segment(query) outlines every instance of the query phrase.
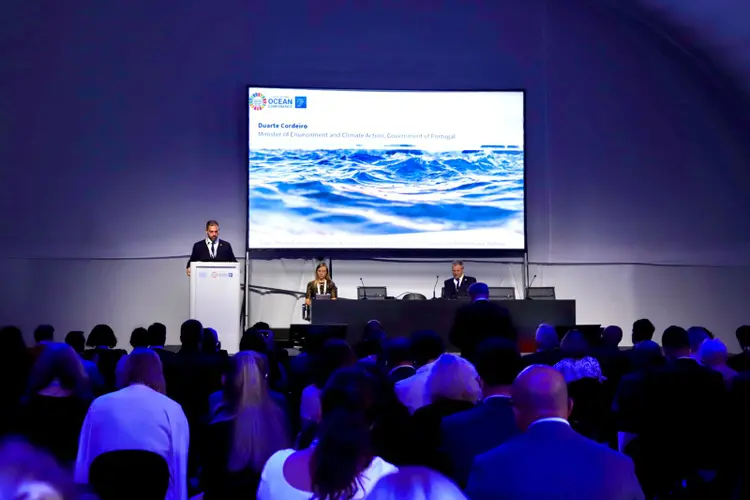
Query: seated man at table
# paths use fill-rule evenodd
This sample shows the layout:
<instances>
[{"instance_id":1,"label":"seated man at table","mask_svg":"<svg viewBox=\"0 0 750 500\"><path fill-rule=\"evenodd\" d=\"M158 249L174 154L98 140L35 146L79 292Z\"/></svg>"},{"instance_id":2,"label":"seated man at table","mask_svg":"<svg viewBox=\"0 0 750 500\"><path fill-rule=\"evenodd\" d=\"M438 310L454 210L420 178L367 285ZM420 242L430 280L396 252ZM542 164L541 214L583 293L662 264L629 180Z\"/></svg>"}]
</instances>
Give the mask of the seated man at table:
<instances>
[{"instance_id":1,"label":"seated man at table","mask_svg":"<svg viewBox=\"0 0 750 500\"><path fill-rule=\"evenodd\" d=\"M516 341L516 333L508 310L496 303L489 301L489 287L484 283L474 283L469 287L468 292L472 302L462 306L456 312L453 324L449 334L449 340L452 345L460 349L461 356L472 361L477 345L487 338L498 337Z\"/></svg>"},{"instance_id":2,"label":"seated man at table","mask_svg":"<svg viewBox=\"0 0 750 500\"><path fill-rule=\"evenodd\" d=\"M452 272L453 278L444 281L444 284L442 292L442 298L454 299L468 296L468 290L471 285L477 282L476 278L464 275L464 265L463 261L457 260L452 263Z\"/></svg>"}]
</instances>

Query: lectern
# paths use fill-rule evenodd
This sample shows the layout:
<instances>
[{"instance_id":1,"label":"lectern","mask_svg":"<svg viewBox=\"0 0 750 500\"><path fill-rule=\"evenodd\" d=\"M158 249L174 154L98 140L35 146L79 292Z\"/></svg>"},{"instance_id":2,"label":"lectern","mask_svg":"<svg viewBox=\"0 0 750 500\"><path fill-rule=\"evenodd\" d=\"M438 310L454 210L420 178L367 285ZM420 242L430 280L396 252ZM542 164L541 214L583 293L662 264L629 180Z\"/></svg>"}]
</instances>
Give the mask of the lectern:
<instances>
[{"instance_id":1,"label":"lectern","mask_svg":"<svg viewBox=\"0 0 750 500\"><path fill-rule=\"evenodd\" d=\"M214 328L218 332L223 349L227 350L230 354L238 352L241 334L240 327L241 304L242 300L241 295L240 265L236 263L202 262L192 262L191 266L190 283L190 318L198 320L206 327Z\"/></svg>"}]
</instances>

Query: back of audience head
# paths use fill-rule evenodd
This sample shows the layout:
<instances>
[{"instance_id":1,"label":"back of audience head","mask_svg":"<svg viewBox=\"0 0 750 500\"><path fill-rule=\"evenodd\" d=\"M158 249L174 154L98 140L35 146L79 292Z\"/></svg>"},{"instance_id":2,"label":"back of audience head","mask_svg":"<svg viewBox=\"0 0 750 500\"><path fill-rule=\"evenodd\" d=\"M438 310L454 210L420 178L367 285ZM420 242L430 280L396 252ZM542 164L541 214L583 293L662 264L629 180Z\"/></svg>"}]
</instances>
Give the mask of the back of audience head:
<instances>
[{"instance_id":1,"label":"back of audience head","mask_svg":"<svg viewBox=\"0 0 750 500\"><path fill-rule=\"evenodd\" d=\"M543 351L552 350L558 347L560 341L556 330L554 326L543 323L538 326L535 335L535 341L537 349Z\"/></svg>"},{"instance_id":2,"label":"back of audience head","mask_svg":"<svg viewBox=\"0 0 750 500\"><path fill-rule=\"evenodd\" d=\"M560 346L561 352L565 358L580 359L588 355L589 346L584 334L580 331L574 329L567 332L563 338Z\"/></svg>"},{"instance_id":3,"label":"back of audience head","mask_svg":"<svg viewBox=\"0 0 750 500\"><path fill-rule=\"evenodd\" d=\"M481 398L482 393L479 384L477 371L471 363L462 357L449 353L445 353L439 357L431 368L425 384L425 393L429 402L434 403L441 400L463 401L475 403Z\"/></svg>"},{"instance_id":4,"label":"back of audience head","mask_svg":"<svg viewBox=\"0 0 750 500\"><path fill-rule=\"evenodd\" d=\"M70 331L65 338L65 343L70 346L78 353L82 353L85 349L86 340L84 331Z\"/></svg>"},{"instance_id":5,"label":"back of audience head","mask_svg":"<svg viewBox=\"0 0 750 500\"><path fill-rule=\"evenodd\" d=\"M728 351L726 345L719 339L706 339L701 345L698 352L698 359L705 365L711 367L718 367L726 364L728 357Z\"/></svg>"},{"instance_id":6,"label":"back of audience head","mask_svg":"<svg viewBox=\"0 0 750 500\"><path fill-rule=\"evenodd\" d=\"M633 323L632 330L632 341L634 345L640 342L647 340L652 340L653 336L655 332L655 328L653 324L650 320L646 319L639 319Z\"/></svg>"},{"instance_id":7,"label":"back of audience head","mask_svg":"<svg viewBox=\"0 0 750 500\"><path fill-rule=\"evenodd\" d=\"M567 419L572 409L572 402L569 398L566 383L562 375L552 367L540 365L532 365L522 371L513 383L512 396L516 421L520 430L525 431L530 425L538 420L548 418L560 418Z\"/></svg>"},{"instance_id":8,"label":"back of audience head","mask_svg":"<svg viewBox=\"0 0 750 500\"><path fill-rule=\"evenodd\" d=\"M634 346L633 351L637 354L633 358L633 368L639 370L646 369L663 364L664 358L661 347L655 341L642 341Z\"/></svg>"},{"instance_id":9,"label":"back of audience head","mask_svg":"<svg viewBox=\"0 0 750 500\"><path fill-rule=\"evenodd\" d=\"M399 366L411 366L413 362L411 341L408 338L400 337L390 339L386 339L383 343L383 353L385 360L385 366L389 371Z\"/></svg>"},{"instance_id":10,"label":"back of audience head","mask_svg":"<svg viewBox=\"0 0 750 500\"><path fill-rule=\"evenodd\" d=\"M203 352L209 354L213 354L217 353L220 349L220 344L217 331L212 328L204 328L203 332L203 336L201 346Z\"/></svg>"},{"instance_id":11,"label":"back of audience head","mask_svg":"<svg viewBox=\"0 0 750 500\"><path fill-rule=\"evenodd\" d=\"M478 345L476 359L476 367L483 392L485 397L489 395L496 389L510 387L521 370L522 364L522 359L515 343L507 339L495 338L489 338Z\"/></svg>"},{"instance_id":12,"label":"back of audience head","mask_svg":"<svg viewBox=\"0 0 750 500\"><path fill-rule=\"evenodd\" d=\"M351 498L358 489L358 477L370 464L374 456L370 430L375 421L376 407L376 380L360 367L341 369L334 373L326 385L321 397L322 420L318 435L318 443L314 449L311 461L311 474L313 491L319 499Z\"/></svg>"},{"instance_id":13,"label":"back of audience head","mask_svg":"<svg viewBox=\"0 0 750 500\"><path fill-rule=\"evenodd\" d=\"M691 352L697 354L701 346L704 341L711 338L708 332L705 328L698 326L694 326L687 329L687 332L690 344Z\"/></svg>"},{"instance_id":14,"label":"back of audience head","mask_svg":"<svg viewBox=\"0 0 750 500\"><path fill-rule=\"evenodd\" d=\"M477 282L470 285L468 289L468 294L472 300L483 299L489 298L489 288L487 284L481 282Z\"/></svg>"},{"instance_id":15,"label":"back of audience head","mask_svg":"<svg viewBox=\"0 0 750 500\"><path fill-rule=\"evenodd\" d=\"M268 395L268 387L266 382L268 374L268 361L264 355L253 351L241 351L229 358L223 380L224 398L230 412L234 414L249 406L255 405Z\"/></svg>"},{"instance_id":16,"label":"back of audience head","mask_svg":"<svg viewBox=\"0 0 750 500\"><path fill-rule=\"evenodd\" d=\"M103 324L99 324L93 327L87 339L86 345L90 347L101 347L114 348L117 344L117 339L113 330L109 325Z\"/></svg>"},{"instance_id":17,"label":"back of audience head","mask_svg":"<svg viewBox=\"0 0 750 500\"><path fill-rule=\"evenodd\" d=\"M413 333L410 337L413 360L416 366L420 367L434 361L445 352L445 345L443 339L435 332L431 330L420 330Z\"/></svg>"},{"instance_id":18,"label":"back of audience head","mask_svg":"<svg viewBox=\"0 0 750 500\"><path fill-rule=\"evenodd\" d=\"M54 342L54 326L47 324L43 324L36 327L33 334L34 339L36 343L45 342Z\"/></svg>"},{"instance_id":19,"label":"back of audience head","mask_svg":"<svg viewBox=\"0 0 750 500\"><path fill-rule=\"evenodd\" d=\"M667 358L673 359L681 357L690 357L691 351L690 340L687 331L681 327L672 325L663 332L662 339L662 346L664 353Z\"/></svg>"},{"instance_id":20,"label":"back of audience head","mask_svg":"<svg viewBox=\"0 0 750 500\"><path fill-rule=\"evenodd\" d=\"M740 346L743 351L750 349L750 325L744 325L737 328L735 334L738 342Z\"/></svg>"},{"instance_id":21,"label":"back of audience head","mask_svg":"<svg viewBox=\"0 0 750 500\"><path fill-rule=\"evenodd\" d=\"M234 421L228 465L229 471L240 471L248 467L259 473L270 456L277 451L290 445L283 412L271 398L266 379L268 372L267 360L262 354L251 351L237 353L229 359L224 386L224 399L231 417Z\"/></svg>"},{"instance_id":22,"label":"back of audience head","mask_svg":"<svg viewBox=\"0 0 750 500\"><path fill-rule=\"evenodd\" d=\"M119 386L123 388L137 384L143 385L153 390L162 394L166 394L166 384L163 373L162 365L159 357L153 350L145 348L136 348L126 357L120 375Z\"/></svg>"},{"instance_id":23,"label":"back of audience head","mask_svg":"<svg viewBox=\"0 0 750 500\"><path fill-rule=\"evenodd\" d=\"M70 391L71 395L81 398L86 398L90 396L90 389L88 377L84 369L80 358L73 348L63 343L50 343L40 354L31 372L29 383L29 394L33 395L48 387L54 382L58 383L64 390Z\"/></svg>"},{"instance_id":24,"label":"back of audience head","mask_svg":"<svg viewBox=\"0 0 750 500\"><path fill-rule=\"evenodd\" d=\"M56 500L65 500L77 498L76 488L69 474L59 466L52 457L33 448L30 444L17 440L10 440L3 443L0 447L0 499Z\"/></svg>"},{"instance_id":25,"label":"back of audience head","mask_svg":"<svg viewBox=\"0 0 750 500\"><path fill-rule=\"evenodd\" d=\"M203 339L203 326L201 322L197 320L191 319L182 323L180 330L180 340L182 347L191 350L199 350Z\"/></svg>"},{"instance_id":26,"label":"back of audience head","mask_svg":"<svg viewBox=\"0 0 750 500\"><path fill-rule=\"evenodd\" d=\"M619 326L615 325L610 325L603 329L601 338L604 345L612 347L617 347L623 338L623 331Z\"/></svg>"},{"instance_id":27,"label":"back of audience head","mask_svg":"<svg viewBox=\"0 0 750 500\"><path fill-rule=\"evenodd\" d=\"M259 329L258 329L253 326L245 331L242 336L240 342L240 351L253 351L262 354L268 354L268 345L265 338Z\"/></svg>"},{"instance_id":28,"label":"back of audience head","mask_svg":"<svg viewBox=\"0 0 750 500\"><path fill-rule=\"evenodd\" d=\"M0 331L0 355L9 359L12 359L20 353L26 352L26 346L22 332L18 327L12 326L5 326Z\"/></svg>"},{"instance_id":29,"label":"back of audience head","mask_svg":"<svg viewBox=\"0 0 750 500\"><path fill-rule=\"evenodd\" d=\"M134 348L144 348L149 347L150 341L147 329L142 327L136 327L132 332L130 338L130 345Z\"/></svg>"},{"instance_id":30,"label":"back of audience head","mask_svg":"<svg viewBox=\"0 0 750 500\"><path fill-rule=\"evenodd\" d=\"M155 322L148 327L149 345L152 347L164 347L166 343L167 337L167 329L165 325L159 322Z\"/></svg>"},{"instance_id":31,"label":"back of audience head","mask_svg":"<svg viewBox=\"0 0 750 500\"><path fill-rule=\"evenodd\" d=\"M314 376L314 385L320 389L324 388L332 374L337 370L341 368L353 366L357 360L352 348L346 341L339 339L331 339L326 341L321 352L317 358Z\"/></svg>"},{"instance_id":32,"label":"back of audience head","mask_svg":"<svg viewBox=\"0 0 750 500\"><path fill-rule=\"evenodd\" d=\"M412 467L408 466L400 468L397 472L386 475L379 480L368 496L367 500L466 500L465 496L457 486L443 475L426 467Z\"/></svg>"},{"instance_id":33,"label":"back of audience head","mask_svg":"<svg viewBox=\"0 0 750 500\"><path fill-rule=\"evenodd\" d=\"M365 325L362 337L362 341L373 341L380 342L387 336L381 324L378 320L370 320Z\"/></svg>"},{"instance_id":34,"label":"back of audience head","mask_svg":"<svg viewBox=\"0 0 750 500\"><path fill-rule=\"evenodd\" d=\"M271 330L270 325L266 322L259 321L252 325L252 328L254 328L258 330Z\"/></svg>"}]
</instances>

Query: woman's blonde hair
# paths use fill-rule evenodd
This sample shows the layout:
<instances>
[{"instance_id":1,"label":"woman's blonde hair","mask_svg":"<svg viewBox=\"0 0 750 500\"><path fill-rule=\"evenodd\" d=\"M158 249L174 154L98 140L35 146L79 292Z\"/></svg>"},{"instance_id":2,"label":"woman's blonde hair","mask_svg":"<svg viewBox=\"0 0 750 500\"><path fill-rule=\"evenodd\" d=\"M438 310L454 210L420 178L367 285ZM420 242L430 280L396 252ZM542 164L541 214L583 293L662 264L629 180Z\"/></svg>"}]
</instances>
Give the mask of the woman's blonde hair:
<instances>
[{"instance_id":1,"label":"woman's blonde hair","mask_svg":"<svg viewBox=\"0 0 750 500\"><path fill-rule=\"evenodd\" d=\"M426 381L425 388L427 399L430 403L443 399L464 401L475 403L481 398L481 388L478 381L478 374L473 364L461 357L453 354L445 353L440 356L431 367Z\"/></svg>"},{"instance_id":2,"label":"woman's blonde hair","mask_svg":"<svg viewBox=\"0 0 750 500\"><path fill-rule=\"evenodd\" d=\"M269 457L279 450L291 446L286 415L272 398L267 384L268 362L264 355L251 351L242 351L230 358L228 370L225 377L224 400L228 418L234 421L233 434L228 466L230 471L238 471L248 468L260 473Z\"/></svg>"},{"instance_id":3,"label":"woman's blonde hair","mask_svg":"<svg viewBox=\"0 0 750 500\"><path fill-rule=\"evenodd\" d=\"M368 495L368 500L466 500L465 496L455 484L441 474L425 467L404 467L393 473L382 477Z\"/></svg>"},{"instance_id":4,"label":"woman's blonde hair","mask_svg":"<svg viewBox=\"0 0 750 500\"><path fill-rule=\"evenodd\" d=\"M166 394L166 383L164 377L162 365L160 358L154 351L148 348L135 348L126 358L122 367L122 372L118 374L119 382L121 387L127 387L134 384L142 384L162 394Z\"/></svg>"},{"instance_id":5,"label":"woman's blonde hair","mask_svg":"<svg viewBox=\"0 0 750 500\"><path fill-rule=\"evenodd\" d=\"M29 381L29 394L35 394L49 386L54 381L59 382L60 386L73 392L74 396L85 398L91 396L89 380L78 355L73 348L63 343L50 343L44 348L34 366Z\"/></svg>"}]
</instances>

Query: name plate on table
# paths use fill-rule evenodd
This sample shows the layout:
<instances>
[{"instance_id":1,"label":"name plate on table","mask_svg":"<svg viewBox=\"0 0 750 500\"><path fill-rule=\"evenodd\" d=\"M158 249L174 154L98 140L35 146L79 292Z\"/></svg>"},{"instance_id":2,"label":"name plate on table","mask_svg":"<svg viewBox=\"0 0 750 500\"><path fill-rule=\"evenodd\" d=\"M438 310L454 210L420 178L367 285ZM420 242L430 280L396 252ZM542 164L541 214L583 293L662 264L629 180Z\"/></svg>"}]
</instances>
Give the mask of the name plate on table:
<instances>
[{"instance_id":1,"label":"name plate on table","mask_svg":"<svg viewBox=\"0 0 750 500\"><path fill-rule=\"evenodd\" d=\"M329 294L318 294L313 298L316 300L331 300L331 295Z\"/></svg>"}]
</instances>

